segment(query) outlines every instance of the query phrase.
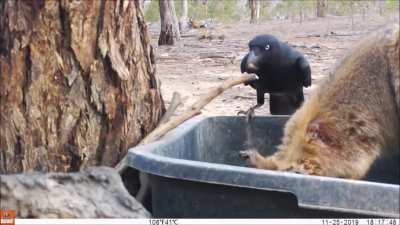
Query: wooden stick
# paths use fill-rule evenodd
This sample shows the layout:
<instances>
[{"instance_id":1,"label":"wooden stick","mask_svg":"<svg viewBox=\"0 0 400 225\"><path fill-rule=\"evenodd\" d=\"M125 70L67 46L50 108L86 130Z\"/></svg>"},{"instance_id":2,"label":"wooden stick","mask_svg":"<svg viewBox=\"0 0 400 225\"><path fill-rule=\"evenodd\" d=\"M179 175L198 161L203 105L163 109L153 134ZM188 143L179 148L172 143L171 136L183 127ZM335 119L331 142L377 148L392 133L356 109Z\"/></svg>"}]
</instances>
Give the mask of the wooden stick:
<instances>
[{"instance_id":1,"label":"wooden stick","mask_svg":"<svg viewBox=\"0 0 400 225\"><path fill-rule=\"evenodd\" d=\"M143 139L139 144L147 144L155 141L171 130L187 120L201 113L201 109L210 102L216 97L218 96L226 90L232 87L246 82L251 81L256 79L256 75L243 75L236 78L229 79L225 81L219 86L213 88L207 93L200 97L200 99L196 102L187 110L180 115L163 124L157 127Z\"/></svg>"},{"instance_id":2,"label":"wooden stick","mask_svg":"<svg viewBox=\"0 0 400 225\"><path fill-rule=\"evenodd\" d=\"M173 95L171 102L166 112L165 112L163 116L160 120L158 124L158 126L167 122L168 122L171 117L172 117L178 106L182 104L182 100L180 95L178 92L174 92Z\"/></svg>"},{"instance_id":3,"label":"wooden stick","mask_svg":"<svg viewBox=\"0 0 400 225\"><path fill-rule=\"evenodd\" d=\"M180 115L164 123L159 123L159 126L157 127L143 139L138 145L151 143L161 137L169 131L189 119L196 115L201 113L201 109L216 97L226 90L232 87L249 81L256 80L256 75L242 75L242 76L224 81L220 86L212 88L209 92L205 94L187 110ZM127 157L124 157L115 167L120 173L127 168Z\"/></svg>"},{"instance_id":4,"label":"wooden stick","mask_svg":"<svg viewBox=\"0 0 400 225\"><path fill-rule=\"evenodd\" d=\"M180 95L178 92L174 92L172 97L171 102L168 108L160 120L158 124L158 126L165 123L169 121L170 118L174 113L179 105L182 104L182 100ZM127 167L127 158L125 155L124 158L115 166L116 170L120 172L124 171Z\"/></svg>"},{"instance_id":5,"label":"wooden stick","mask_svg":"<svg viewBox=\"0 0 400 225\"><path fill-rule=\"evenodd\" d=\"M205 94L187 110L180 115L164 123L161 120L158 127L157 127L138 144L147 144L157 140L169 131L189 119L196 115L201 113L201 109L216 97L222 93L226 90L232 87L249 81L256 80L256 75L243 75L235 79L234 78L224 81L220 86L213 88L207 93ZM148 175L140 172L139 174L139 178L141 185L135 197L138 201L143 203L145 198L149 194L150 186ZM127 167L127 157L125 156L118 164L116 168L121 174ZM173 101L172 99L171 105L172 105ZM170 106L169 109L172 107Z\"/></svg>"}]
</instances>

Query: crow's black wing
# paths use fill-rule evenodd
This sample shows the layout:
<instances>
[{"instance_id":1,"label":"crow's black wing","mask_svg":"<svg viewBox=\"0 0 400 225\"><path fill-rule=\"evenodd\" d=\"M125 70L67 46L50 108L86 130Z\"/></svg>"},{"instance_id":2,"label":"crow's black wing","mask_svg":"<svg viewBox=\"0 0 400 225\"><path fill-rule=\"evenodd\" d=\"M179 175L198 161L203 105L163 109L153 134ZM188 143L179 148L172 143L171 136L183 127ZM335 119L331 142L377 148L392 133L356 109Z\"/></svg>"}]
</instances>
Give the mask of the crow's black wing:
<instances>
[{"instance_id":1,"label":"crow's black wing","mask_svg":"<svg viewBox=\"0 0 400 225\"><path fill-rule=\"evenodd\" d=\"M303 85L304 87L308 87L311 86L312 79L311 76L311 71L310 66L307 60L302 56L297 60L297 64L299 71L299 72L302 77Z\"/></svg>"}]
</instances>

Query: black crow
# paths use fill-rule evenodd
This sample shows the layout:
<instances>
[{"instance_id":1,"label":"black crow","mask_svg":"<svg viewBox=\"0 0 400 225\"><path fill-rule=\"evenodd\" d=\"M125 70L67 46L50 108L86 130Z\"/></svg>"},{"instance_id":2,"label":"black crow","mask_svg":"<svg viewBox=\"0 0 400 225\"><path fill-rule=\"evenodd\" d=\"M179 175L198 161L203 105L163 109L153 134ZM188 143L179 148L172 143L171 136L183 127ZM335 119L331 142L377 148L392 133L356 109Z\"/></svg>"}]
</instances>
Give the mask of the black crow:
<instances>
[{"instance_id":1,"label":"black crow","mask_svg":"<svg viewBox=\"0 0 400 225\"><path fill-rule=\"evenodd\" d=\"M245 83L257 90L257 104L245 112L242 111L238 113L246 113L248 119L253 115L255 109L258 108L264 104L264 93L270 93L270 112L274 115L291 115L304 101L303 87L309 87L311 84L311 70L308 62L303 55L286 44L280 41L272 35L258 35L249 42L249 53L242 59L241 66L241 72L254 73L258 76L257 80Z\"/></svg>"}]
</instances>

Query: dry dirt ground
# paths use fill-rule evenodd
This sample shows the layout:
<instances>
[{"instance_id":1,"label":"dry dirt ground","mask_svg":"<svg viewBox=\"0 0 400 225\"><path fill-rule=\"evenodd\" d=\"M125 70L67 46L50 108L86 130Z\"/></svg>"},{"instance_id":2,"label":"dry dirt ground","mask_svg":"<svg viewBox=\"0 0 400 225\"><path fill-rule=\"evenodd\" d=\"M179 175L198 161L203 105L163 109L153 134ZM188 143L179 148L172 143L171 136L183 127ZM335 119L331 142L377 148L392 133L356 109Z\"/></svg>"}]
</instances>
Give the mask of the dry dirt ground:
<instances>
[{"instance_id":1,"label":"dry dirt ground","mask_svg":"<svg viewBox=\"0 0 400 225\"><path fill-rule=\"evenodd\" d=\"M245 21L235 24L227 25L215 23L210 29L193 29L183 34L182 40L174 46L157 46L159 27L158 23L149 24L149 28L156 51L157 73L161 83L162 94L166 104L168 106L174 91L179 92L184 100L184 105L179 107L176 113L178 114L189 106L212 87L216 86L226 79L240 75L240 61L247 52L247 42L256 35L268 33L277 37L281 40L288 43L304 54L311 64L313 84L310 88L305 89L306 98L320 83L339 59L359 40L368 33L379 28L393 18L377 17L363 18L355 16L353 26L349 17L331 17L306 21L302 23L287 21L268 21L253 25ZM256 103L256 91L249 86L239 85L225 92L214 100L203 109L202 114L207 116L226 115L235 115L240 110L246 110ZM265 105L256 111L256 115L269 115L269 94L265 94ZM198 40L206 32L210 32L214 39ZM224 35L223 39L217 37Z\"/></svg>"}]
</instances>

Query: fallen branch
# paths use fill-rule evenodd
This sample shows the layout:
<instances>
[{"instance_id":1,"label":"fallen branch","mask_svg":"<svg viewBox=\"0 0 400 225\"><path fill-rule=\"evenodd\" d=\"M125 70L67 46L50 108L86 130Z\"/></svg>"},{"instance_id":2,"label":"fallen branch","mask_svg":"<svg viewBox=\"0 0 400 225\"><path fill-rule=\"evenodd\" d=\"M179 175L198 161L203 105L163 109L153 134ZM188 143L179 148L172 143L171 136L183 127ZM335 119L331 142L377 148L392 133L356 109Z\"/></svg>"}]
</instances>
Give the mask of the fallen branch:
<instances>
[{"instance_id":1,"label":"fallen branch","mask_svg":"<svg viewBox=\"0 0 400 225\"><path fill-rule=\"evenodd\" d=\"M307 38L314 37L318 37L327 36L324 34L310 34L310 35L296 36L294 37L297 38Z\"/></svg>"},{"instance_id":2,"label":"fallen branch","mask_svg":"<svg viewBox=\"0 0 400 225\"><path fill-rule=\"evenodd\" d=\"M155 141L171 130L187 120L201 113L201 109L216 97L226 90L234 86L256 79L256 75L242 75L241 77L229 79L223 82L220 86L212 88L209 92L205 94L187 110L180 115L176 117L171 120L168 120L172 115L176 108L180 104L176 103L176 107L172 110L172 103L175 101L172 99L170 108L166 111L172 111L171 115L163 117L160 121L159 125L140 142L139 145L143 144L147 144ZM127 168L127 157L124 157L115 167L120 173Z\"/></svg>"},{"instance_id":3,"label":"fallen branch","mask_svg":"<svg viewBox=\"0 0 400 225\"><path fill-rule=\"evenodd\" d=\"M155 141L171 130L187 120L201 113L201 109L215 98L226 90L234 86L256 79L256 75L243 75L234 79L230 79L223 82L220 86L212 88L209 92L205 94L187 110L180 115L161 125L157 127L138 144L147 144Z\"/></svg>"},{"instance_id":4,"label":"fallen branch","mask_svg":"<svg viewBox=\"0 0 400 225\"><path fill-rule=\"evenodd\" d=\"M197 34L182 34L181 37L184 38L192 37L196 37L199 35Z\"/></svg>"},{"instance_id":5,"label":"fallen branch","mask_svg":"<svg viewBox=\"0 0 400 225\"><path fill-rule=\"evenodd\" d=\"M196 102L187 110L180 115L164 123L162 118L157 127L142 140L138 145L147 144L155 141L168 132L187 120L201 113L201 109L218 96L226 90L232 87L246 82L251 81L256 79L256 75L242 75L242 76L224 81L221 85L213 88L207 93L201 96L199 100ZM137 200L143 203L145 199L149 194L150 186L148 175L144 173L139 172L140 187L135 197ZM128 160L126 155L119 163L116 168L121 174L128 166ZM176 111L172 109L173 106L170 106L167 111ZM164 117L168 119L171 115ZM175 101L172 99L171 105Z\"/></svg>"},{"instance_id":6,"label":"fallen branch","mask_svg":"<svg viewBox=\"0 0 400 225\"><path fill-rule=\"evenodd\" d=\"M342 34L334 32L331 32L327 34L312 34L301 36L295 36L295 38L302 38L319 37L329 37L333 36L331 37L338 36L350 36L361 35L358 33L342 33Z\"/></svg>"},{"instance_id":7,"label":"fallen branch","mask_svg":"<svg viewBox=\"0 0 400 225\"><path fill-rule=\"evenodd\" d=\"M234 86L256 79L256 75L244 75L234 79L230 79L223 82L220 86L212 88L209 92L205 94L187 110L180 115L176 117L165 123L161 124L157 127L138 144L147 144L155 141L171 130L187 120L201 113L201 109L218 96L226 90ZM139 174L141 186L136 196L135 196L138 201L143 202L149 193L149 188L150 186L148 176L149 175L142 173ZM119 164L123 163L124 159L123 161Z\"/></svg>"},{"instance_id":8,"label":"fallen branch","mask_svg":"<svg viewBox=\"0 0 400 225\"><path fill-rule=\"evenodd\" d=\"M182 102L180 94L178 92L174 92L173 95L171 102L167 110L164 114L162 118L160 120L158 124L159 125L163 124L169 121L169 120L172 116L176 110L178 106L182 104Z\"/></svg>"},{"instance_id":9,"label":"fallen branch","mask_svg":"<svg viewBox=\"0 0 400 225\"><path fill-rule=\"evenodd\" d=\"M243 75L236 78L229 79L223 82L220 86L212 88L209 92L200 97L200 99L196 102L187 110L180 115L164 123L159 123L159 125L140 142L139 145L143 144L147 144L155 141L171 130L187 120L201 113L201 109L216 97L226 90L234 86L256 79L256 75ZM115 167L120 173L127 168L127 157L124 157ZM172 105L173 99L171 103Z\"/></svg>"}]
</instances>

